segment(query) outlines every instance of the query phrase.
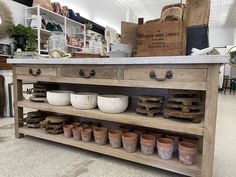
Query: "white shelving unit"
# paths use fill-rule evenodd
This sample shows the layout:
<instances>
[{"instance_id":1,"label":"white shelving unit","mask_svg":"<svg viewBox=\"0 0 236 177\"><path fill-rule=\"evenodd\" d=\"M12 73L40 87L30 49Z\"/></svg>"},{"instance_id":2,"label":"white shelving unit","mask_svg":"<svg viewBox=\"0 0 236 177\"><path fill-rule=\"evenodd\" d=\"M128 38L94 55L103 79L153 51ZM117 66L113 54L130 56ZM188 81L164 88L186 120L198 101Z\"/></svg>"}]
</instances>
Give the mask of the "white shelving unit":
<instances>
[{"instance_id":1,"label":"white shelving unit","mask_svg":"<svg viewBox=\"0 0 236 177\"><path fill-rule=\"evenodd\" d=\"M86 36L85 25L71 19L48 10L41 7L31 7L25 9L25 26L31 26L32 28L31 24L32 20L37 20L37 25L34 25L33 27L37 36L37 50L40 55L43 50L43 53L48 52L41 48L41 39L47 39L51 36L51 31L44 29L41 28L41 17L47 21L54 22L62 27L63 31L65 34L65 36L68 35L72 37L79 31L83 33L83 39L84 45L86 42ZM81 49L81 47L77 46L68 45L68 49Z\"/></svg>"}]
</instances>

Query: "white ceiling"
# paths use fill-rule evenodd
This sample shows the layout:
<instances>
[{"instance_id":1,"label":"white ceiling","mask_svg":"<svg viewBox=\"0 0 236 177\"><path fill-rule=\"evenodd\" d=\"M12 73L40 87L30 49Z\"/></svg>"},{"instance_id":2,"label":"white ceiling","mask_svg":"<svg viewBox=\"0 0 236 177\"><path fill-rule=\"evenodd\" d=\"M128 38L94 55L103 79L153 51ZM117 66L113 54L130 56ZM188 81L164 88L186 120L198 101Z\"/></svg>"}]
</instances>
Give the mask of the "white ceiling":
<instances>
[{"instance_id":1,"label":"white ceiling","mask_svg":"<svg viewBox=\"0 0 236 177\"><path fill-rule=\"evenodd\" d=\"M132 10L136 17L144 17L146 21L147 20L152 19L159 18L162 7L168 4L181 2L181 0L113 0L118 3L125 8L128 8ZM213 26L231 26L236 27L236 0L211 0L211 6L210 25Z\"/></svg>"}]
</instances>

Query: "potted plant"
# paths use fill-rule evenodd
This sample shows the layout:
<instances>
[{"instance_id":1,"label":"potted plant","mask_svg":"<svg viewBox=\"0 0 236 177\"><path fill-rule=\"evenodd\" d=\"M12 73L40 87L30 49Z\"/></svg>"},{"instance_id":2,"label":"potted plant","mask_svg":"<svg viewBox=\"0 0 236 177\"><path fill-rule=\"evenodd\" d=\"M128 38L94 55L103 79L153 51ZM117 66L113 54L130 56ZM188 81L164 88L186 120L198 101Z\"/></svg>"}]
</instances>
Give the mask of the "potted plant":
<instances>
[{"instance_id":1,"label":"potted plant","mask_svg":"<svg viewBox=\"0 0 236 177\"><path fill-rule=\"evenodd\" d=\"M230 59L231 63L236 64L236 51L232 51L228 54L230 55Z\"/></svg>"},{"instance_id":2,"label":"potted plant","mask_svg":"<svg viewBox=\"0 0 236 177\"><path fill-rule=\"evenodd\" d=\"M32 28L30 27L26 27L21 24L16 25L18 26L13 26L12 31L12 35L15 39L16 40L16 44L17 48L21 48L24 51L35 52L36 50L36 36L35 36Z\"/></svg>"}]
</instances>

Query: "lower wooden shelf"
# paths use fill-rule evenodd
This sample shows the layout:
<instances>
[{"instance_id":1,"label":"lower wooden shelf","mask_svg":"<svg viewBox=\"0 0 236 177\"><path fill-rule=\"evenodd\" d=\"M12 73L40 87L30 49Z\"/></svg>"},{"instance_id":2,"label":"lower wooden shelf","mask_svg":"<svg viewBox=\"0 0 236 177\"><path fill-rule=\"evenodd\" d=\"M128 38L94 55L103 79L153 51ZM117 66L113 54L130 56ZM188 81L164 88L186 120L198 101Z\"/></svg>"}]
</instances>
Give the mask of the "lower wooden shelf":
<instances>
[{"instance_id":1,"label":"lower wooden shelf","mask_svg":"<svg viewBox=\"0 0 236 177\"><path fill-rule=\"evenodd\" d=\"M64 138L63 134L59 135L53 135L46 133L44 129L32 129L24 127L20 127L22 128L19 128L19 132L25 135L26 135L55 142L76 147L87 150L111 156L130 161L150 166L170 171L190 176L201 176L201 162L202 162L201 158L201 154L198 155L197 158L195 165L191 166L187 166L182 164L179 162L177 157L176 157L171 160L167 160L167 161L159 159L156 153L152 155L148 156L141 153L140 151L136 151L135 153L127 153L122 149L112 149L109 144L108 144L104 146L99 146L94 143L95 142L88 143L84 143L81 141L75 141L71 138Z\"/></svg>"},{"instance_id":2,"label":"lower wooden shelf","mask_svg":"<svg viewBox=\"0 0 236 177\"><path fill-rule=\"evenodd\" d=\"M203 136L204 129L203 126L203 122L198 124L187 121L184 121L172 119L166 119L161 116L160 116L153 118L149 118L145 116L137 114L134 112L127 112L120 114L110 114L104 113L98 110L99 109L87 110L80 110L76 109L71 106L54 106L50 105L47 103L40 103L32 102L28 100L23 100L18 102L18 107L28 108L45 111L52 112L56 112L58 113L70 115L83 117L95 119L99 120L115 122L135 125L165 130L171 131L182 132L196 135Z\"/></svg>"}]
</instances>

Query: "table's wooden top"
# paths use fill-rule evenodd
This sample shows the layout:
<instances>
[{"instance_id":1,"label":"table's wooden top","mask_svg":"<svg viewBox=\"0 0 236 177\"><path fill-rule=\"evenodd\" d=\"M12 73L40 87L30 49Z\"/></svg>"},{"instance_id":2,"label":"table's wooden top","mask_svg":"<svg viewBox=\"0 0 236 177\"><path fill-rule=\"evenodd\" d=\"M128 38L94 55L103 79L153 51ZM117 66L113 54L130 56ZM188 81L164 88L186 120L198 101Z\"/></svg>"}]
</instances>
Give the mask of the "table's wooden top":
<instances>
[{"instance_id":1,"label":"table's wooden top","mask_svg":"<svg viewBox=\"0 0 236 177\"><path fill-rule=\"evenodd\" d=\"M57 59L47 59L43 58L39 59L9 59L6 61L10 64L14 64L18 65L25 64L41 64L58 65L56 64L63 65L152 65L157 64L155 65L162 64L214 64L224 64L228 63L228 57L226 56L165 56L163 57L141 57L119 58L83 58Z\"/></svg>"}]
</instances>

